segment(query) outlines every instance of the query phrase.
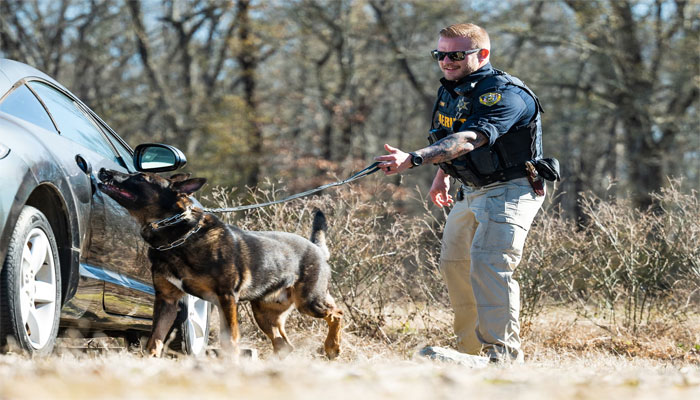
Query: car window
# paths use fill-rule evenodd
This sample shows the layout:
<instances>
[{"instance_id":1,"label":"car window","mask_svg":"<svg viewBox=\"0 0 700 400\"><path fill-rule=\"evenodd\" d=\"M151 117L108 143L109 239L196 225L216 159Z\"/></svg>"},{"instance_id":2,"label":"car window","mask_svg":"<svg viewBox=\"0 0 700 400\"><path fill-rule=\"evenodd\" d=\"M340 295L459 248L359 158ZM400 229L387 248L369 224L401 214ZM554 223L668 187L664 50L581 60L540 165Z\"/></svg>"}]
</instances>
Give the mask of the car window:
<instances>
[{"instance_id":1,"label":"car window","mask_svg":"<svg viewBox=\"0 0 700 400\"><path fill-rule=\"evenodd\" d=\"M124 162L129 166L128 169L134 171L135 171L135 167L133 165L133 156L131 152L129 152L129 150L116 140L113 140L114 143L116 147Z\"/></svg>"},{"instance_id":2,"label":"car window","mask_svg":"<svg viewBox=\"0 0 700 400\"><path fill-rule=\"evenodd\" d=\"M114 137L108 132L110 132L107 128L103 128L109 137L111 142L113 143L124 162L127 166L127 169L131 171L135 171L135 167L133 165L133 155L131 151L126 147L128 146L123 145L121 141Z\"/></svg>"},{"instance_id":3,"label":"car window","mask_svg":"<svg viewBox=\"0 0 700 400\"><path fill-rule=\"evenodd\" d=\"M112 149L100 130L88 116L80 109L79 105L70 98L59 91L45 84L38 82L30 82L29 86L36 92L46 105L48 109L55 121L61 135L69 139L101 154L107 158L116 161L118 160Z\"/></svg>"},{"instance_id":4,"label":"car window","mask_svg":"<svg viewBox=\"0 0 700 400\"><path fill-rule=\"evenodd\" d=\"M6 97L0 104L0 110L16 117L34 124L45 129L55 132L55 128L49 116L46 112L44 108L34 95L25 85L21 85Z\"/></svg>"}]
</instances>

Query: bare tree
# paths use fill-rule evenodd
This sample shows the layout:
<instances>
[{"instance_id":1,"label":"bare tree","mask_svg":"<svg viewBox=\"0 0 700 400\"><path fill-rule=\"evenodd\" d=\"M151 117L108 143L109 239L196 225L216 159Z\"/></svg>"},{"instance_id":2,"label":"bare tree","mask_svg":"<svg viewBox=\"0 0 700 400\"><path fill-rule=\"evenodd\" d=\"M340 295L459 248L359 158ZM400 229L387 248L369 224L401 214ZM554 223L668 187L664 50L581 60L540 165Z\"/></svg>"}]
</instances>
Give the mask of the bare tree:
<instances>
[{"instance_id":1,"label":"bare tree","mask_svg":"<svg viewBox=\"0 0 700 400\"><path fill-rule=\"evenodd\" d=\"M657 1L648 7L654 11L646 14L634 10L635 4L625 0L611 1L601 8L601 3L570 1L565 2L575 13L586 42L605 62L598 63L599 73L608 77L597 94L608 101L622 125L625 154L630 186L637 205L644 208L652 204L650 194L664 185L667 169L664 160L666 154L673 154L679 132L677 121L685 119L690 108L698 100L698 85L688 84L692 77L687 72L681 75L669 74L673 69L686 69L676 64L675 57L687 55L675 53L679 50L673 43L675 35L698 38L697 13L693 14L685 1ZM673 8L670 18L668 11Z\"/></svg>"},{"instance_id":2,"label":"bare tree","mask_svg":"<svg viewBox=\"0 0 700 400\"><path fill-rule=\"evenodd\" d=\"M309 185L309 175L322 180L325 170L344 173L381 151L381 144L387 142L410 148L426 145L426 131L440 72L428 54L437 40L437 28L456 22L475 22L491 33L493 64L523 79L538 94L544 106L545 154L561 159L564 169L561 195L552 197L572 216L583 217L578 199L579 192L592 191L599 195L634 196L639 207L651 204L649 193L663 187L667 174L692 178L689 188L700 188L700 146L697 78L700 74L700 4L683 0L629 0L476 2L467 0L422 1L346 0L327 2L316 0L264 2L250 0L154 1L68 0L46 1L0 0L0 54L35 66L58 79L83 99L130 142L166 141L182 148L190 159L189 166L216 184L254 186L266 176L296 179L297 185ZM430 167L412 172L429 180Z\"/></svg>"}]
</instances>

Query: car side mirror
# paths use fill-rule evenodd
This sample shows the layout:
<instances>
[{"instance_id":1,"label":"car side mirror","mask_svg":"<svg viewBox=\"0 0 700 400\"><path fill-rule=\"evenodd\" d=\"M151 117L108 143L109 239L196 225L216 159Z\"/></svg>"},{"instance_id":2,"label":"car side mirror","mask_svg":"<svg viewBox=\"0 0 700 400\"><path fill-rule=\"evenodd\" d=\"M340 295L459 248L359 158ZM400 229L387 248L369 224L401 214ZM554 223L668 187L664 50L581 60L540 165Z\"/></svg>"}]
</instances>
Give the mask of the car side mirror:
<instances>
[{"instance_id":1,"label":"car side mirror","mask_svg":"<svg viewBox=\"0 0 700 400\"><path fill-rule=\"evenodd\" d=\"M163 144L148 143L138 145L134 151L133 161L135 166L138 171L151 172L157 172L172 171L182 167L187 163L185 155L178 149L172 146Z\"/></svg>"}]
</instances>

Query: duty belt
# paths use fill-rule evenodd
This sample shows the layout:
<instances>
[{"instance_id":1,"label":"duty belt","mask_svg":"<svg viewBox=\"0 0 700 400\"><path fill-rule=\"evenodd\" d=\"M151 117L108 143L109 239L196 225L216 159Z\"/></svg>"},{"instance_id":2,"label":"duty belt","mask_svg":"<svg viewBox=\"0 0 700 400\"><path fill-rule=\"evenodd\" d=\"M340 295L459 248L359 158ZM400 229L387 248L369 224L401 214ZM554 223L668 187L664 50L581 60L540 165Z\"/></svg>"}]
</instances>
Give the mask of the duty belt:
<instances>
[{"instance_id":1,"label":"duty belt","mask_svg":"<svg viewBox=\"0 0 700 400\"><path fill-rule=\"evenodd\" d=\"M463 185L475 188L479 188L496 182L504 182L527 176L527 172L524 165L519 165L498 171L497 171L487 176L477 177L475 174L473 175L474 181L462 178L457 178Z\"/></svg>"},{"instance_id":2,"label":"duty belt","mask_svg":"<svg viewBox=\"0 0 700 400\"><path fill-rule=\"evenodd\" d=\"M543 159L526 161L524 165L520 165L504 169L496 172L483 178L478 177L471 172L468 176L478 179L479 183L474 183L466 179L460 178L456 178L463 184L457 193L457 201L464 200L465 196L463 190L465 186L477 188L499 181L503 182L522 177L527 177L530 184L537 196L542 196L545 194L544 185L544 180L555 181L560 181L560 172L559 163L556 158L547 158Z\"/></svg>"},{"instance_id":3,"label":"duty belt","mask_svg":"<svg viewBox=\"0 0 700 400\"><path fill-rule=\"evenodd\" d=\"M505 182L522 177L529 176L523 166L517 166L497 172L483 179L477 184L462 179L458 179L462 184L462 185L457 192L456 196L458 201L461 201L465 199L464 187L479 188L497 182Z\"/></svg>"}]
</instances>

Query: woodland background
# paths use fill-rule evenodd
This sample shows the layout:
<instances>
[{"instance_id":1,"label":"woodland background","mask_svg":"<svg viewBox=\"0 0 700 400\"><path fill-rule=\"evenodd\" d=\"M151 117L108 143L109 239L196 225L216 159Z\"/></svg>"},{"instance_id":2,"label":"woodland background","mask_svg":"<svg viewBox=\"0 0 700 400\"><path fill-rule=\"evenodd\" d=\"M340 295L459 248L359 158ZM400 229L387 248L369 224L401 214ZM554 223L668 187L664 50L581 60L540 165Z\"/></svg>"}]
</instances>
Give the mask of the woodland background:
<instances>
[{"instance_id":1,"label":"woodland background","mask_svg":"<svg viewBox=\"0 0 700 400\"><path fill-rule=\"evenodd\" d=\"M188 157L190 170L218 185L237 188L254 187L268 178L282 184L291 192L309 189L367 166L387 142L408 151L425 146L431 109L441 73L428 52L436 47L438 29L456 22L474 22L486 28L492 37L492 64L522 79L538 94L544 107L544 155L557 157L562 163L563 179L551 200L568 219L585 220L580 198L585 191L606 199L624 198L643 208L652 204L652 194L669 185L668 177L682 178L685 192L700 188L700 4L695 1L671 0L512 1L270 0L206 1L148 0L0 0L0 56L28 63L56 78L89 105L133 146L143 142L166 142L180 147ZM400 186L429 188L435 168L424 168L388 182Z\"/></svg>"}]
</instances>

